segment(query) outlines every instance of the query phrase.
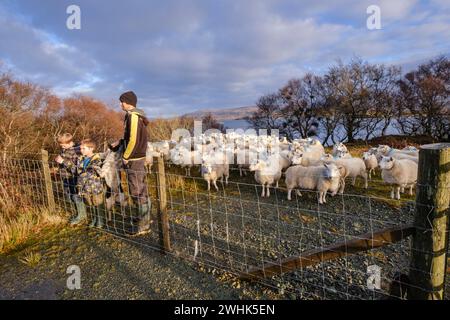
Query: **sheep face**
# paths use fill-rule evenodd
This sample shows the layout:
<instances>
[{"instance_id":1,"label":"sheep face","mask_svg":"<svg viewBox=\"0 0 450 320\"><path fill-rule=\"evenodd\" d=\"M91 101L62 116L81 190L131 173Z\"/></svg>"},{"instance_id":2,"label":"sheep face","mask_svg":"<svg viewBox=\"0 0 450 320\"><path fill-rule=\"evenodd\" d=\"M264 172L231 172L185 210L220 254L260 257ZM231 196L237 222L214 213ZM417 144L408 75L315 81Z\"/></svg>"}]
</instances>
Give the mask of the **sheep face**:
<instances>
[{"instance_id":1,"label":"sheep face","mask_svg":"<svg viewBox=\"0 0 450 320\"><path fill-rule=\"evenodd\" d=\"M327 179L339 178L340 176L340 172L338 167L334 164L324 164L325 169L326 168L324 172L324 178Z\"/></svg>"},{"instance_id":2,"label":"sheep face","mask_svg":"<svg viewBox=\"0 0 450 320\"><path fill-rule=\"evenodd\" d=\"M380 153L384 155L385 155L389 152L391 148L389 146L385 145L379 145L377 149L378 153Z\"/></svg>"},{"instance_id":3,"label":"sheep face","mask_svg":"<svg viewBox=\"0 0 450 320\"><path fill-rule=\"evenodd\" d=\"M370 159L372 155L372 154L368 152L364 152L362 157L363 161L364 159L365 161Z\"/></svg>"},{"instance_id":4,"label":"sheep face","mask_svg":"<svg viewBox=\"0 0 450 320\"><path fill-rule=\"evenodd\" d=\"M394 165L395 159L392 157L386 157L384 155L379 165L381 169L386 170L391 170Z\"/></svg>"}]
</instances>

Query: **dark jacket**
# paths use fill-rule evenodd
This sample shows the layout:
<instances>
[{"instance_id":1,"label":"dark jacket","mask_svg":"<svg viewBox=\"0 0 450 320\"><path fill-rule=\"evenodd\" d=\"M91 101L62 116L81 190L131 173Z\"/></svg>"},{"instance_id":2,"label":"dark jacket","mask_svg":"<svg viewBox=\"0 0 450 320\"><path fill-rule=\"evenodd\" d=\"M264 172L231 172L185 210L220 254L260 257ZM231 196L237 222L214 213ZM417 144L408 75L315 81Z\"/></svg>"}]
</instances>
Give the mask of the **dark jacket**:
<instances>
[{"instance_id":1,"label":"dark jacket","mask_svg":"<svg viewBox=\"0 0 450 320\"><path fill-rule=\"evenodd\" d=\"M71 172L75 175L77 175L77 190L79 195L83 197L93 195L97 195L103 193L103 181L101 177L100 178L102 164L103 164L99 154L94 154L90 160L85 163L84 161L87 157L81 156L78 158L76 163L72 162L68 162L64 161L63 164L67 170Z\"/></svg>"},{"instance_id":2,"label":"dark jacket","mask_svg":"<svg viewBox=\"0 0 450 320\"><path fill-rule=\"evenodd\" d=\"M136 160L145 158L146 154L148 138L147 128L148 122L143 111L138 109L133 109L132 111L128 111L125 116L124 123L124 137L123 141L124 151L123 160Z\"/></svg>"},{"instance_id":3,"label":"dark jacket","mask_svg":"<svg viewBox=\"0 0 450 320\"><path fill-rule=\"evenodd\" d=\"M76 165L79 156L80 157L81 156L80 145L74 145L72 148L64 149L61 151L60 155L63 159L65 163L72 163L72 165ZM69 167L63 164L59 164L60 171L59 169L62 178L65 179L75 178L77 176L67 168Z\"/></svg>"}]
</instances>

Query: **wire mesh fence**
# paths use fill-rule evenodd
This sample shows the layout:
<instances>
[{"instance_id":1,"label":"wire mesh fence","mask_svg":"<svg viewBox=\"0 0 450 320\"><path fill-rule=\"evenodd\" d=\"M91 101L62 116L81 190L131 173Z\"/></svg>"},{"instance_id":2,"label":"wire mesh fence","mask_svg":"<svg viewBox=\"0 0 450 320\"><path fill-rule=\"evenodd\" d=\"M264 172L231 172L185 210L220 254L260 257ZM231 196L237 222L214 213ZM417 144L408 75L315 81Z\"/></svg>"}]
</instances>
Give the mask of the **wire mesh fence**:
<instances>
[{"instance_id":1,"label":"wire mesh fence","mask_svg":"<svg viewBox=\"0 0 450 320\"><path fill-rule=\"evenodd\" d=\"M172 254L196 263L226 271L243 281L252 281L275 290L287 299L379 299L396 298L405 299L417 283L410 280L410 273L429 275L429 269L419 268L411 262L413 255L437 256L433 249L419 251L412 240L417 231L417 207L430 212L436 209L428 203L418 203L407 189L401 201L389 198L390 191L377 174L365 190L363 181L357 181L354 187L349 182L344 194L329 196L324 204L319 203L318 192L313 190L298 190L302 193L293 193L292 200L288 200L283 177L278 187L271 188L269 197L261 197L261 186L255 183L254 174L250 172L241 176L240 168L231 167L229 182L219 181L217 191L213 186L209 191L198 167L193 167L189 174L182 168L156 157L151 171L147 171L146 184L151 205L151 221L149 233L134 236L139 219L139 212L128 193L127 174L122 168L116 171L120 194L109 190L102 195L105 202L112 197L114 203L101 208L105 223L101 230L145 246ZM57 164L41 155L7 156L0 165L2 201L11 201L18 205L48 205L52 197L56 207L76 214L74 202L67 193L67 181L58 174ZM440 186L440 192L450 193L450 183ZM88 205L88 220L92 220L95 211ZM417 184L416 189L430 189L430 185ZM446 264L440 275L445 279ZM433 231L431 226L420 231L427 232ZM447 215L448 209L440 215ZM450 294L445 290L447 300Z\"/></svg>"}]
</instances>

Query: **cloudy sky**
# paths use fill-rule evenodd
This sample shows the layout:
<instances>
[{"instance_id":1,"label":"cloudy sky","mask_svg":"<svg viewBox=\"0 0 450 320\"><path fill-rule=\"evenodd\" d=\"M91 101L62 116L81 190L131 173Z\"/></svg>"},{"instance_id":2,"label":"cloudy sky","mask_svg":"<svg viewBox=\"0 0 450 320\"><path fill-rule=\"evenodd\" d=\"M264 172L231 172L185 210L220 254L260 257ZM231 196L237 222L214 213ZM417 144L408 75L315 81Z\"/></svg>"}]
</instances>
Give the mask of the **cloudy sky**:
<instances>
[{"instance_id":1,"label":"cloudy sky","mask_svg":"<svg viewBox=\"0 0 450 320\"><path fill-rule=\"evenodd\" d=\"M118 107L117 98L123 91L134 90L139 96L139 107L145 108L149 116L170 116L206 108L210 109L253 105L259 96L276 90L292 77L299 77L309 71L322 73L339 58L345 61L355 55L374 63L399 64L408 69L436 55L450 53L450 5L448 0L348 0L342 1L264 0L181 0L177 1L99 0L0 0L0 60L4 69L9 70L19 78L32 81L51 88L57 95L66 96L82 92ZM81 30L70 30L66 27L67 7L74 4L81 8ZM371 5L379 5L381 12L381 30L368 30L366 8Z\"/></svg>"}]
</instances>

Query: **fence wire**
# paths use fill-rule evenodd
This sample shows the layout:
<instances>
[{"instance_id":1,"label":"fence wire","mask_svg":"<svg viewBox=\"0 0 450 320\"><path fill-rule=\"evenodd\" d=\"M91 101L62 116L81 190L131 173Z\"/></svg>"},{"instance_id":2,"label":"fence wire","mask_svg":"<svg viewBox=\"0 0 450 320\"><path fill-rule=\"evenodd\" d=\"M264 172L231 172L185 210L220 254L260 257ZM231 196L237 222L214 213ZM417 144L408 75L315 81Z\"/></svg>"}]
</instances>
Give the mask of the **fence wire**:
<instances>
[{"instance_id":1,"label":"fence wire","mask_svg":"<svg viewBox=\"0 0 450 320\"><path fill-rule=\"evenodd\" d=\"M212 187L210 191L197 166L193 168L187 176L185 169L166 162L164 175L171 248L169 253L198 264L225 271L239 278L248 279L274 290L286 299L373 299L408 298L403 292L411 287L407 276L411 271L411 256L413 249L410 234L417 205L413 196L408 196L407 191L402 201L389 199L390 189L377 190L382 183L378 174L370 183L367 191L359 180L354 187L348 183L344 194L328 196L326 204L319 204L317 191L301 190L301 196L294 192L292 200L288 201L283 177L278 188L271 188L270 197L261 197L261 186L255 183L254 173L250 172L241 176L239 168L231 167L229 183L218 182L219 191ZM58 172L56 163L50 160L48 164L37 157L25 158L9 156L0 163L0 193L2 202L11 201L18 206L45 206L48 202L44 166L49 166L53 196L57 207L75 215L76 207L65 190L64 180ZM116 201L112 207L103 209L105 224L101 230L135 243L157 250L161 249L161 226L158 217L161 200L158 195L157 166L153 165L152 171L147 171L146 182L149 197L152 203L150 232L144 235L134 236L137 226L138 211L129 197L125 170L115 172L127 199L121 203ZM88 205L88 220L93 220L93 207ZM119 194L111 193L103 197L115 196L119 199Z\"/></svg>"}]
</instances>

